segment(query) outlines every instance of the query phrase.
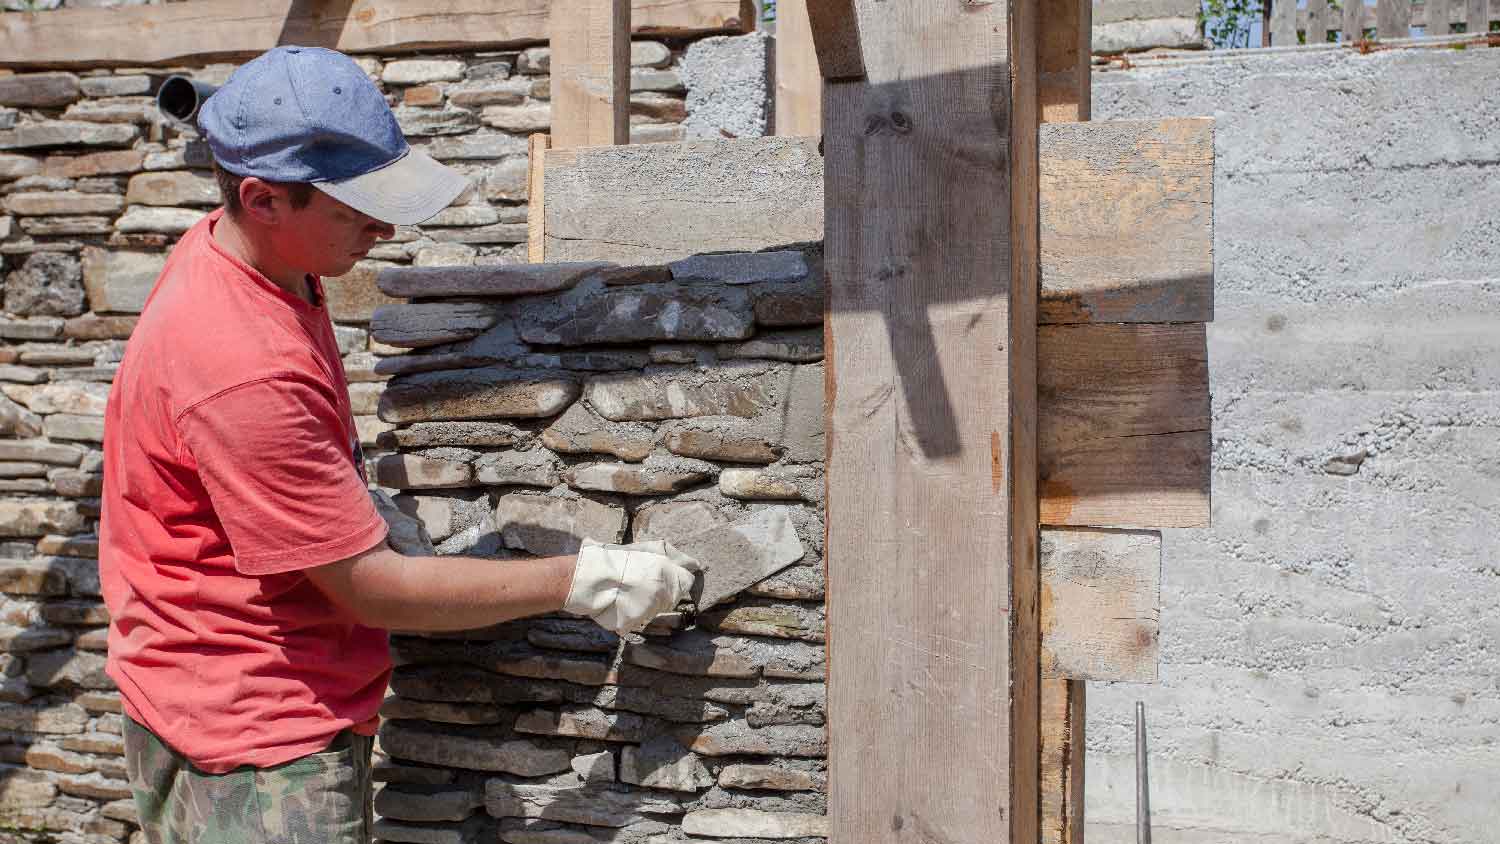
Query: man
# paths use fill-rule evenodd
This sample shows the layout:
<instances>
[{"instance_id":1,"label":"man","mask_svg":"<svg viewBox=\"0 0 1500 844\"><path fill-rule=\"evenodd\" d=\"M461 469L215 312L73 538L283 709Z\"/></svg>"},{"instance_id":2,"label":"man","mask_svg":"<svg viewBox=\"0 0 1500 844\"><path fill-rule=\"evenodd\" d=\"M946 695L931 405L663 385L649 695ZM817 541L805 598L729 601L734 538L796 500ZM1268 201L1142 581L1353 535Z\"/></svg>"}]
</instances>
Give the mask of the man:
<instances>
[{"instance_id":1,"label":"man","mask_svg":"<svg viewBox=\"0 0 1500 844\"><path fill-rule=\"evenodd\" d=\"M461 176L407 145L382 95L352 60L328 49L275 48L240 68L204 105L199 122L218 167L225 202L177 243L148 301L117 375L107 411L99 567L111 619L108 671L123 693L127 766L148 842L362 844L370 839L370 752L390 668L386 630L463 630L559 609L589 616L618 633L638 629L688 593L695 564L661 542L619 547L586 542L579 555L513 563L471 558L406 557L387 546L387 525L368 496L345 381L319 277L343 275L397 224L421 223L449 204L466 186Z\"/></svg>"}]
</instances>

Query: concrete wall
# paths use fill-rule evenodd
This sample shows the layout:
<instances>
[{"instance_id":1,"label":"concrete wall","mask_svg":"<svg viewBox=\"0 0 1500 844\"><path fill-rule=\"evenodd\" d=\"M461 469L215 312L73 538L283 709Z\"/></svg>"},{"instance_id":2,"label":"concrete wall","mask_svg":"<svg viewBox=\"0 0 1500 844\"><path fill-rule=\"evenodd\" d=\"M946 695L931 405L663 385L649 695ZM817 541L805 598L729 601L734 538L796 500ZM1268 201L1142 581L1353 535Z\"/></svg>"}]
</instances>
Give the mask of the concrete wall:
<instances>
[{"instance_id":1,"label":"concrete wall","mask_svg":"<svg viewBox=\"0 0 1500 844\"><path fill-rule=\"evenodd\" d=\"M1095 74L1094 118L1213 114L1217 119L1216 235L1217 319L1209 331L1215 435L1213 529L1166 532L1161 684L1154 686L1090 685L1087 786L1089 844L1134 841L1133 704L1145 700L1150 723L1155 840L1160 844L1223 842L1491 842L1500 823L1495 776L1500 770L1500 514L1500 76L1500 49L1395 51L1365 55L1323 51L1192 59Z\"/></svg>"}]
</instances>

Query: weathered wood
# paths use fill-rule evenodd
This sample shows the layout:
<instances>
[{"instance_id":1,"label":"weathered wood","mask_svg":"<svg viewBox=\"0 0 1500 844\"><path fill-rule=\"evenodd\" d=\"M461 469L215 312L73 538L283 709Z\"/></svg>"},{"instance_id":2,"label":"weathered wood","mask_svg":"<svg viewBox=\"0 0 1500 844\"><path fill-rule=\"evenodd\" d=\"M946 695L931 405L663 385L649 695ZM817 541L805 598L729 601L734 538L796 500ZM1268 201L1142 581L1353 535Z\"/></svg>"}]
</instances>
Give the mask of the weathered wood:
<instances>
[{"instance_id":1,"label":"weathered wood","mask_svg":"<svg viewBox=\"0 0 1500 844\"><path fill-rule=\"evenodd\" d=\"M546 183L545 176L546 156L550 146L550 135L538 133L528 137L528 262L541 264L545 259L545 199Z\"/></svg>"},{"instance_id":2,"label":"weathered wood","mask_svg":"<svg viewBox=\"0 0 1500 844\"><path fill-rule=\"evenodd\" d=\"M1041 0L1040 71L1041 123L1088 121L1091 109L1090 71L1092 4L1081 0Z\"/></svg>"},{"instance_id":3,"label":"weathered wood","mask_svg":"<svg viewBox=\"0 0 1500 844\"><path fill-rule=\"evenodd\" d=\"M1450 35L1450 7L1449 0L1427 0L1424 6L1425 16L1423 26L1425 35L1432 36Z\"/></svg>"},{"instance_id":4,"label":"weathered wood","mask_svg":"<svg viewBox=\"0 0 1500 844\"><path fill-rule=\"evenodd\" d=\"M1040 433L1041 521L1047 525L1153 528L1206 526L1209 520L1210 412L1205 328L1202 324L1045 326L1041 331L1038 352Z\"/></svg>"},{"instance_id":5,"label":"weathered wood","mask_svg":"<svg viewBox=\"0 0 1500 844\"><path fill-rule=\"evenodd\" d=\"M1149 683L1156 681L1159 650L1161 535L1152 531L1093 530L1048 528L1041 533L1042 592L1041 607L1042 674L1048 678Z\"/></svg>"},{"instance_id":6,"label":"weathered wood","mask_svg":"<svg viewBox=\"0 0 1500 844\"><path fill-rule=\"evenodd\" d=\"M1364 39L1366 8L1363 0L1345 0L1343 10L1341 33L1341 42L1347 44L1358 43Z\"/></svg>"},{"instance_id":7,"label":"weathered wood","mask_svg":"<svg viewBox=\"0 0 1500 844\"><path fill-rule=\"evenodd\" d=\"M1488 21L1500 18L1500 0L1472 0L1468 0L1465 12L1466 33L1485 33L1489 31Z\"/></svg>"},{"instance_id":8,"label":"weathered wood","mask_svg":"<svg viewBox=\"0 0 1500 844\"><path fill-rule=\"evenodd\" d=\"M1213 120L1206 118L1046 124L1042 128L1041 185L1041 321L1045 324L1085 322L1178 322L1211 321L1213 312L1212 200L1213 188Z\"/></svg>"},{"instance_id":9,"label":"weathered wood","mask_svg":"<svg viewBox=\"0 0 1500 844\"><path fill-rule=\"evenodd\" d=\"M1079 844L1083 843L1085 754L1086 682L1061 679L1043 679L1041 703L1042 740L1041 751L1042 793L1042 815L1041 844Z\"/></svg>"},{"instance_id":10,"label":"weathered wood","mask_svg":"<svg viewBox=\"0 0 1500 844\"><path fill-rule=\"evenodd\" d=\"M1377 36L1382 39L1403 38L1409 37L1412 17L1411 0L1377 0L1376 9L1376 20Z\"/></svg>"},{"instance_id":11,"label":"weathered wood","mask_svg":"<svg viewBox=\"0 0 1500 844\"><path fill-rule=\"evenodd\" d=\"M553 148L628 144L631 6L630 0L551 0L550 35L551 54L550 75L552 116L550 141Z\"/></svg>"},{"instance_id":12,"label":"weathered wood","mask_svg":"<svg viewBox=\"0 0 1500 844\"><path fill-rule=\"evenodd\" d=\"M1272 0L1273 4L1271 16L1271 46L1295 46L1298 42L1296 31L1297 13L1296 0Z\"/></svg>"},{"instance_id":13,"label":"weathered wood","mask_svg":"<svg viewBox=\"0 0 1500 844\"><path fill-rule=\"evenodd\" d=\"M799 136L820 137L822 132L822 96L823 80L820 73L808 15L807 0L778 0L776 11L775 54L775 103L774 134L781 136Z\"/></svg>"},{"instance_id":14,"label":"weathered wood","mask_svg":"<svg viewBox=\"0 0 1500 844\"><path fill-rule=\"evenodd\" d=\"M1467 3L1453 1L1447 8L1449 24L1464 23L1470 33L1486 33L1488 21L1500 18L1500 0L1467 0ZM1377 9L1373 6L1366 6L1361 2L1348 2L1343 5L1341 28L1346 31L1355 26L1362 30L1377 28ZM1427 6L1409 7L1409 26L1429 28L1431 19ZM1299 10L1299 27L1306 28L1306 10ZM1481 21L1478 29L1468 23L1477 19ZM1407 37L1403 34L1399 34L1390 37Z\"/></svg>"},{"instance_id":15,"label":"weathered wood","mask_svg":"<svg viewBox=\"0 0 1500 844\"><path fill-rule=\"evenodd\" d=\"M1038 750L1014 747L1010 703L1010 530L1012 483L1010 280L1011 222L1007 4L934 3L929 0L855 0L866 77L825 87L829 420L827 547L829 621L829 818L831 842L1023 840L1004 833L1011 822L1012 763Z\"/></svg>"},{"instance_id":16,"label":"weathered wood","mask_svg":"<svg viewBox=\"0 0 1500 844\"><path fill-rule=\"evenodd\" d=\"M759 138L550 151L546 158L545 254L549 260L607 260L625 264L661 264L708 251L753 251L823 240L823 163L816 138Z\"/></svg>"},{"instance_id":17,"label":"weathered wood","mask_svg":"<svg viewBox=\"0 0 1500 844\"><path fill-rule=\"evenodd\" d=\"M861 78L866 75L859 28L855 11L855 0L806 0L806 10L821 75L825 80L844 80Z\"/></svg>"},{"instance_id":18,"label":"weathered wood","mask_svg":"<svg viewBox=\"0 0 1500 844\"><path fill-rule=\"evenodd\" d=\"M54 67L174 64L212 58L250 57L279 44L323 46L351 53L405 52L417 49L468 49L515 47L546 42L549 34L549 0L358 0L330 3L295 0L195 0L191 4L153 5L113 8L65 8L44 13L0 15L0 64ZM750 0L633 0L634 34L679 36L748 30L756 22Z\"/></svg>"},{"instance_id":19,"label":"weathered wood","mask_svg":"<svg viewBox=\"0 0 1500 844\"><path fill-rule=\"evenodd\" d=\"M1305 42L1310 45L1326 43L1329 27L1329 14L1328 0L1308 0L1305 24L1298 28L1305 30Z\"/></svg>"}]
</instances>

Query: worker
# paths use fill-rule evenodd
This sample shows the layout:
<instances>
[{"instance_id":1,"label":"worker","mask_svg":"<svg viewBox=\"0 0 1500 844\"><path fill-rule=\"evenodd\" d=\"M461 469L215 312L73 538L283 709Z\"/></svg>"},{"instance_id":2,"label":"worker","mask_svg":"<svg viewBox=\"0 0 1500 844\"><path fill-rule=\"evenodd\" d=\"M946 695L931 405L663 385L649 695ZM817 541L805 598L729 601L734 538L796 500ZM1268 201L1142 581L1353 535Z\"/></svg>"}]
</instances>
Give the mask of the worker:
<instances>
[{"instance_id":1,"label":"worker","mask_svg":"<svg viewBox=\"0 0 1500 844\"><path fill-rule=\"evenodd\" d=\"M372 500L321 278L344 275L398 224L425 222L456 199L468 185L464 177L408 145L383 95L351 58L327 49L278 47L240 67L204 104L198 121L213 157L224 202L176 243L148 300L116 376L107 409L100 545L100 579L110 615L108 673L121 689L127 768L145 838L152 844L364 844L371 839L371 746L391 670L387 631L456 631L559 610L592 618L613 632L637 631L689 593L697 563L661 542L617 546L586 541L577 555L508 562L480 558L408 556L389 546L387 521Z\"/></svg>"}]
</instances>

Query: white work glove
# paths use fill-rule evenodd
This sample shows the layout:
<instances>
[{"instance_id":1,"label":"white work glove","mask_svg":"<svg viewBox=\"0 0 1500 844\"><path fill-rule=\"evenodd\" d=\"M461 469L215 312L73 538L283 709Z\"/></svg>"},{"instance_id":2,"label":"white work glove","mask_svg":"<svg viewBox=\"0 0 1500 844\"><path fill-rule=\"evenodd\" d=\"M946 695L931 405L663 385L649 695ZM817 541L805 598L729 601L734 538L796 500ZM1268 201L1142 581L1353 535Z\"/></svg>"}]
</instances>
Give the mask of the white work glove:
<instances>
[{"instance_id":1,"label":"white work glove","mask_svg":"<svg viewBox=\"0 0 1500 844\"><path fill-rule=\"evenodd\" d=\"M399 509L391 497L382 490L371 490L370 494L377 510L386 522L388 527L387 543L394 550L401 554L409 556L431 556L435 553L432 542L422 522Z\"/></svg>"},{"instance_id":2,"label":"white work glove","mask_svg":"<svg viewBox=\"0 0 1500 844\"><path fill-rule=\"evenodd\" d=\"M674 609L680 600L689 596L695 581L694 573L701 569L697 561L660 540L623 545L603 544L585 538L578 555L571 587L563 608L565 612L590 617L601 626L618 634L637 632L647 626L657 615Z\"/></svg>"}]
</instances>

